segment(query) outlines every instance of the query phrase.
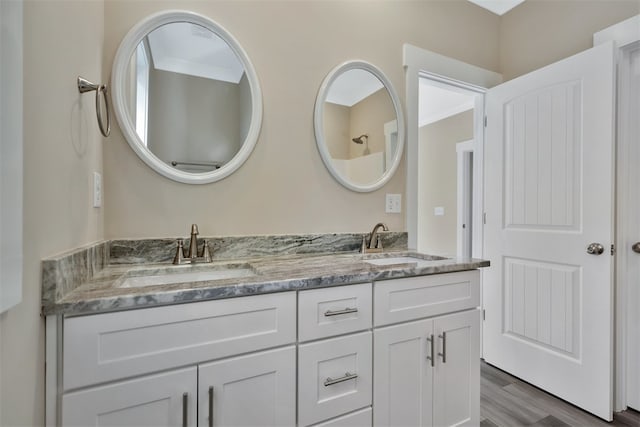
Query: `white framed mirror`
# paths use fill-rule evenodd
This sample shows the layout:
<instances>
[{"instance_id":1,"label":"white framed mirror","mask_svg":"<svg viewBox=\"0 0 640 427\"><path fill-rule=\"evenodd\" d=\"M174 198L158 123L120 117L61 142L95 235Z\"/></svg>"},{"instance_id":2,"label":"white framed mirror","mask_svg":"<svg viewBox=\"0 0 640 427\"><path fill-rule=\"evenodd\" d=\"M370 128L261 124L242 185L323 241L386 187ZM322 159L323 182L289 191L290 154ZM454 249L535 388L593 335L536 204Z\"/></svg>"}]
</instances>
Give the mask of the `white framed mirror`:
<instances>
[{"instance_id":1,"label":"white framed mirror","mask_svg":"<svg viewBox=\"0 0 640 427\"><path fill-rule=\"evenodd\" d=\"M112 95L114 112L124 136L135 153L152 169L166 177L179 182L193 184L206 184L225 178L239 168L249 157L258 139L262 120L262 95L256 72L247 55L236 39L222 27L207 17L188 11L170 10L151 15L134 26L123 39L115 55L112 73Z\"/></svg>"},{"instance_id":2,"label":"white framed mirror","mask_svg":"<svg viewBox=\"0 0 640 427\"><path fill-rule=\"evenodd\" d=\"M317 146L325 165L334 178L345 187L358 192L371 192L380 188L390 180L400 164L404 143L404 118L398 96L389 80L378 68L368 62L355 60L343 63L331 70L322 83L315 103L314 120L314 127Z\"/></svg>"}]
</instances>

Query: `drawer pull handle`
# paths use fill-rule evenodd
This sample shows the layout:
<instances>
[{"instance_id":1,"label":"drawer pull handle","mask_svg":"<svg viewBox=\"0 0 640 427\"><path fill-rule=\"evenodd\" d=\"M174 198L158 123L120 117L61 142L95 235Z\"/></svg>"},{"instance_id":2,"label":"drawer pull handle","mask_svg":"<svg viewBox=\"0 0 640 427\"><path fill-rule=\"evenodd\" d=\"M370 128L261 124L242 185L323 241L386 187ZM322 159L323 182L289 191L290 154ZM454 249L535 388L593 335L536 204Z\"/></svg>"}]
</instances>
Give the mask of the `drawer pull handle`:
<instances>
[{"instance_id":1,"label":"drawer pull handle","mask_svg":"<svg viewBox=\"0 0 640 427\"><path fill-rule=\"evenodd\" d=\"M442 362L445 363L446 363L446 332L443 332L442 335L438 335L440 336L438 337L442 339L442 353L437 353L439 354L437 355L442 357Z\"/></svg>"},{"instance_id":2,"label":"drawer pull handle","mask_svg":"<svg viewBox=\"0 0 640 427\"><path fill-rule=\"evenodd\" d=\"M187 427L188 425L188 412L187 408L188 404L188 393L184 392L182 396L182 425L183 427Z\"/></svg>"},{"instance_id":3,"label":"drawer pull handle","mask_svg":"<svg viewBox=\"0 0 640 427\"><path fill-rule=\"evenodd\" d=\"M209 427L213 427L213 407L214 391L214 387L210 386L208 390L209 398L209 406L208 410L209 422Z\"/></svg>"},{"instance_id":4,"label":"drawer pull handle","mask_svg":"<svg viewBox=\"0 0 640 427\"><path fill-rule=\"evenodd\" d=\"M346 381L355 379L359 376L356 374L351 374L347 371L344 376L336 379L333 379L329 377L325 380L324 385L324 387L329 386Z\"/></svg>"},{"instance_id":5,"label":"drawer pull handle","mask_svg":"<svg viewBox=\"0 0 640 427\"><path fill-rule=\"evenodd\" d=\"M357 308L345 308L345 309L333 311L329 310L324 313L324 316L328 317L333 316L347 314L359 312Z\"/></svg>"},{"instance_id":6,"label":"drawer pull handle","mask_svg":"<svg viewBox=\"0 0 640 427\"><path fill-rule=\"evenodd\" d=\"M435 364L434 349L434 336L432 333L428 338L427 336L427 341L430 345L430 352L429 350L430 355L426 357L428 361L429 360L432 368Z\"/></svg>"}]
</instances>

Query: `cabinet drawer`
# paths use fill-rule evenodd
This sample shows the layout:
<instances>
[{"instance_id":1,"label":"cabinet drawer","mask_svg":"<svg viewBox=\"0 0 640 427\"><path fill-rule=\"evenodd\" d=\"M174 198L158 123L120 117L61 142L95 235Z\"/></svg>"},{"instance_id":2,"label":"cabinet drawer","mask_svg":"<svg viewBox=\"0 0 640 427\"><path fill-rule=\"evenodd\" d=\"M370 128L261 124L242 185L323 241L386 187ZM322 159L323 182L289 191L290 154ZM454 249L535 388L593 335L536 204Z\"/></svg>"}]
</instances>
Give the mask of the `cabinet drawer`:
<instances>
[{"instance_id":1,"label":"cabinet drawer","mask_svg":"<svg viewBox=\"0 0 640 427\"><path fill-rule=\"evenodd\" d=\"M347 415L336 418L329 421L314 425L314 427L368 427L372 426L372 408L368 406L368 408L361 410L355 412Z\"/></svg>"},{"instance_id":2,"label":"cabinet drawer","mask_svg":"<svg viewBox=\"0 0 640 427\"><path fill-rule=\"evenodd\" d=\"M294 291L289 293L272 294L102 314L65 319L63 345L64 352L63 375L64 390L142 374L282 345L294 342L296 334L295 319L296 300Z\"/></svg>"},{"instance_id":3,"label":"cabinet drawer","mask_svg":"<svg viewBox=\"0 0 640 427\"><path fill-rule=\"evenodd\" d=\"M372 391L372 336L371 331L342 337L329 339L299 346L298 370L298 417L299 425L309 425L353 411L371 405Z\"/></svg>"},{"instance_id":4,"label":"cabinet drawer","mask_svg":"<svg viewBox=\"0 0 640 427\"><path fill-rule=\"evenodd\" d=\"M374 325L377 326L412 320L477 307L479 303L479 270L459 272L381 281L374 283Z\"/></svg>"},{"instance_id":5,"label":"cabinet drawer","mask_svg":"<svg viewBox=\"0 0 640 427\"><path fill-rule=\"evenodd\" d=\"M299 292L299 308L298 312L299 338L301 342L359 331L371 328L372 316L372 291L370 283L303 291Z\"/></svg>"}]
</instances>

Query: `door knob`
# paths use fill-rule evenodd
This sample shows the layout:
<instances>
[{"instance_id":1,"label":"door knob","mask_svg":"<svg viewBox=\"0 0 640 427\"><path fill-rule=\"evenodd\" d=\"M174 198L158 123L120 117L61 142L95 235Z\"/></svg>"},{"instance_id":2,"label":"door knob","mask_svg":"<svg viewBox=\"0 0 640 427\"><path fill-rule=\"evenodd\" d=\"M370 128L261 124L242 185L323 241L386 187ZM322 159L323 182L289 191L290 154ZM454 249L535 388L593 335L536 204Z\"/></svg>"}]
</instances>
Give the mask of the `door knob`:
<instances>
[{"instance_id":1,"label":"door knob","mask_svg":"<svg viewBox=\"0 0 640 427\"><path fill-rule=\"evenodd\" d=\"M592 243L587 247L586 252L589 254L596 255L600 255L604 252L604 248L602 244L598 243Z\"/></svg>"},{"instance_id":2,"label":"door knob","mask_svg":"<svg viewBox=\"0 0 640 427\"><path fill-rule=\"evenodd\" d=\"M637 253L640 253L640 242L637 242L632 245L632 250Z\"/></svg>"}]
</instances>

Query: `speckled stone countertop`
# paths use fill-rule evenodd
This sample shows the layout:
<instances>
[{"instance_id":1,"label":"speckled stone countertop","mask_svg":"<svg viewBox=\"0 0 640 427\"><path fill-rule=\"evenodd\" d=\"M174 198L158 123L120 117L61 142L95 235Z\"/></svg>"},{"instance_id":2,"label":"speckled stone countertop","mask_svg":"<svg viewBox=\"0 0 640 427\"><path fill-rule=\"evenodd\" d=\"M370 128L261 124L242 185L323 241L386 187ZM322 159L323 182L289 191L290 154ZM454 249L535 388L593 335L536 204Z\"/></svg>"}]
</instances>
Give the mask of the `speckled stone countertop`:
<instances>
[{"instance_id":1,"label":"speckled stone countertop","mask_svg":"<svg viewBox=\"0 0 640 427\"><path fill-rule=\"evenodd\" d=\"M75 259L74 268L66 272L66 276L75 275L73 279L65 279L65 270L61 268L62 260L70 259L70 255L43 261L43 299L42 310L44 314L83 315L122 310L286 291L369 282L394 278L400 278L468 270L489 266L489 262L477 259L441 258L393 248L387 252L375 254L362 254L353 252L319 253L288 253L272 256L267 255L220 259L215 258L213 263L175 266L167 262L123 263L109 262L109 242L98 244L84 250L89 255L80 262ZM182 281L176 283L135 287L127 287L127 279L162 275L229 270L241 269L249 274L244 277L235 277L212 280ZM371 264L367 260L408 257L416 259L397 260L385 265ZM77 258L82 258L77 252L72 254Z\"/></svg>"}]
</instances>

